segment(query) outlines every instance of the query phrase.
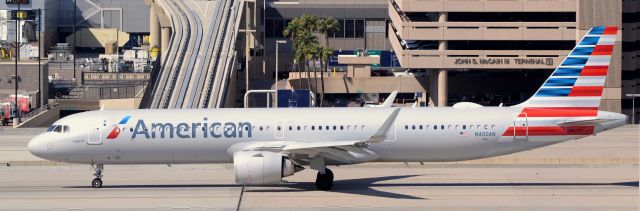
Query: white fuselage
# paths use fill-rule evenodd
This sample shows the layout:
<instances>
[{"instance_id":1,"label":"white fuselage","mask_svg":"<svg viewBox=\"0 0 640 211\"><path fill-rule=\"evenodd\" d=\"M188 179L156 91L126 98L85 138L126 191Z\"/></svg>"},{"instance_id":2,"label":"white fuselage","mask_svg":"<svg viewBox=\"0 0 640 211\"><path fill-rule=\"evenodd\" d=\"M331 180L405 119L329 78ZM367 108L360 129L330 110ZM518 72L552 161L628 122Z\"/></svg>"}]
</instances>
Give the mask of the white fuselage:
<instances>
[{"instance_id":1,"label":"white fuselage","mask_svg":"<svg viewBox=\"0 0 640 211\"><path fill-rule=\"evenodd\" d=\"M379 129L393 108L255 108L251 109L205 109L94 111L81 113L64 118L53 124L68 126L69 131L42 133L31 142L29 148L36 155L50 160L77 163L129 164L202 163L222 163L233 162L232 146L241 143L329 142L334 141L365 140ZM490 107L465 109L420 107L416 108L401 108L391 128L387 133L385 141L369 144L366 148L380 157L374 161L452 161L482 158L517 152L586 136L582 135L540 136L523 136L503 135L514 124L536 125L536 122L513 119L522 109L515 107ZM127 115L129 120L122 123Z\"/></svg>"}]
</instances>

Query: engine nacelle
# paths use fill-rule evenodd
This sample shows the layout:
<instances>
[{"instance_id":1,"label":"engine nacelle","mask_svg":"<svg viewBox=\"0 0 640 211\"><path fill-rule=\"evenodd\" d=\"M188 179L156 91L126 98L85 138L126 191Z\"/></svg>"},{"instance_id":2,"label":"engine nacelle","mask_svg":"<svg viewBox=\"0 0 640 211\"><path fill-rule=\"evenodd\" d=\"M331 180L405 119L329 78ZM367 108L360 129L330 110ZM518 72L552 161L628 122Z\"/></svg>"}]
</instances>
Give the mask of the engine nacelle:
<instances>
[{"instance_id":1,"label":"engine nacelle","mask_svg":"<svg viewBox=\"0 0 640 211\"><path fill-rule=\"evenodd\" d=\"M288 158L279 153L264 151L241 151L234 153L234 166L236 183L243 184L253 184L255 185L280 183L283 177L291 176L296 172L302 170L303 168L292 163L292 161Z\"/></svg>"}]
</instances>

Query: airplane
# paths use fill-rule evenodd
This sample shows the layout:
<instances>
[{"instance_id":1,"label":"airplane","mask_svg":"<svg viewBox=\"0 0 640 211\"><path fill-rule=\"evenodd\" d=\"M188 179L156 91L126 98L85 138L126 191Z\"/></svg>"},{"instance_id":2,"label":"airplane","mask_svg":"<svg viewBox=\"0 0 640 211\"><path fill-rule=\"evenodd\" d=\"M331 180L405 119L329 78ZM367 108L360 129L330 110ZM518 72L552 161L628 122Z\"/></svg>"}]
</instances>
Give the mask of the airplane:
<instances>
[{"instance_id":1,"label":"airplane","mask_svg":"<svg viewBox=\"0 0 640 211\"><path fill-rule=\"evenodd\" d=\"M530 99L515 106L487 107L466 103L462 106L442 107L306 108L255 108L132 110L92 111L75 114L58 120L43 133L33 138L28 144L29 152L41 158L59 162L89 164L93 167L95 179L90 183L93 188L102 187L104 165L137 164L233 163L236 183L247 185L282 184L284 177L291 176L307 167L317 171L316 188L329 191L333 186L334 174L327 166L347 165L371 162L438 162L470 160L510 154L585 137L626 124L627 115L599 110L605 80L618 31L617 27L593 27Z\"/></svg>"}]
</instances>

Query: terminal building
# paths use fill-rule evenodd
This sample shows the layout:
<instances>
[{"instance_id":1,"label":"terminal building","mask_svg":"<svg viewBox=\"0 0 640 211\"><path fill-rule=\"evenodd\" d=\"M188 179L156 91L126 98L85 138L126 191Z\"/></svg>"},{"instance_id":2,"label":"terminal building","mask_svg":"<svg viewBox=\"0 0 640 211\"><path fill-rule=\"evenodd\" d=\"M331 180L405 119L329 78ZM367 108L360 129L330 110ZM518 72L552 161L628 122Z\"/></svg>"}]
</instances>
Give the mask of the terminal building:
<instances>
[{"instance_id":1,"label":"terminal building","mask_svg":"<svg viewBox=\"0 0 640 211\"><path fill-rule=\"evenodd\" d=\"M514 105L529 98L574 46L579 38L593 26L602 25L620 26L621 36L616 45L600 108L630 115L634 106L626 94L639 93L640 75L638 57L638 12L640 5L636 0L375 0L266 0L249 2L240 24L248 33L239 32L236 47L239 57L235 84L241 94L246 84L252 89L274 89L274 78L280 79L277 88L305 89L304 73L297 73L294 67L292 41L283 35L283 31L291 20L305 14L336 18L340 30L329 32L328 45L335 50L329 64L329 72L323 75L327 102L325 106L355 106L344 102L363 98L380 100L394 90L400 90L397 104L408 104L417 101L424 106L449 106L462 101L474 102L487 106ZM84 32L89 28L115 29L116 33L101 31L102 35L120 40L120 33L126 33L126 43L117 43L119 47L140 45L157 46L168 42L160 36L144 37L159 28L164 36L170 24L166 16L156 17L157 9L152 7L154 0L31 0L22 10L39 10L38 38L41 42L42 59L56 43L67 42L74 31ZM39 89L44 88L43 79L56 74L69 78L74 76L71 67L49 62L43 63L40 73L34 61L21 60L21 68L30 69L34 77L21 77L20 84L25 83L46 97ZM13 94L13 65L5 60L6 65L1 66L0 93ZM5 24L7 43L16 35L11 20L0 21L0 31ZM90 39L78 38L78 51L92 53ZM0 10L16 10L16 5L0 3ZM102 75L86 74L93 81L101 79ZM321 86L313 82L312 91L317 93ZM41 80L31 81L38 74ZM247 71L249 81L244 81Z\"/></svg>"},{"instance_id":2,"label":"terminal building","mask_svg":"<svg viewBox=\"0 0 640 211\"><path fill-rule=\"evenodd\" d=\"M289 44L279 44L279 68L281 72L293 71L291 42L281 32L291 19L307 14L333 17L339 21L342 30L330 35L329 42L338 54L351 54L359 49L380 52L380 64L371 66L373 76L397 75L422 78L415 80L425 88L424 104L436 106L446 106L462 101L470 101L486 105L514 105L528 98L563 60L581 37L593 26L604 25L619 26L622 36L616 44L600 108L609 111L631 113L631 101L623 96L627 93L637 93L638 76L637 71L637 6L636 1L596 0L522 0L504 1L470 0L391 0L343 1L282 0L266 2L264 18L264 60L257 59L252 69L252 78L257 81L273 79L276 40L287 40ZM357 89L370 90L368 86L377 87L385 84L385 77L370 77L369 83ZM331 63L339 67L343 65Z\"/></svg>"}]
</instances>

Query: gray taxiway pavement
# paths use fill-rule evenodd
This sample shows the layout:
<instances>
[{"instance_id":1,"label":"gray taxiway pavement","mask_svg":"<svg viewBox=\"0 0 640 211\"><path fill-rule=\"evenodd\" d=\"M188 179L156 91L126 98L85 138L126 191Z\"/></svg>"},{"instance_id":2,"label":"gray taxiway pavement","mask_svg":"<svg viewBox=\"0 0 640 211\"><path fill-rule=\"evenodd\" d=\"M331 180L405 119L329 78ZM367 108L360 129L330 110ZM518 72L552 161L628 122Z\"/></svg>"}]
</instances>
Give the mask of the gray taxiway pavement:
<instances>
[{"instance_id":1,"label":"gray taxiway pavement","mask_svg":"<svg viewBox=\"0 0 640 211\"><path fill-rule=\"evenodd\" d=\"M163 165L105 166L104 189L92 189L89 185L93 173L87 165L69 165L40 161L26 154L26 142L34 131L18 131L0 130L0 161L11 165L0 168L0 210L88 210L101 209L148 210L204 209L243 210L422 210L428 209L445 210L640 210L640 194L638 183L640 175L638 161L640 131L638 127L628 126L584 139L567 142L535 150L495 158L461 162L420 164L416 163L375 163L349 166L331 167L336 177L333 191L316 191L314 185L315 171L305 170L287 178L288 184L243 188L235 183L231 164L191 165L175 165L171 167ZM11 152L11 156L1 155L6 152Z\"/></svg>"}]
</instances>

